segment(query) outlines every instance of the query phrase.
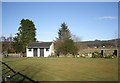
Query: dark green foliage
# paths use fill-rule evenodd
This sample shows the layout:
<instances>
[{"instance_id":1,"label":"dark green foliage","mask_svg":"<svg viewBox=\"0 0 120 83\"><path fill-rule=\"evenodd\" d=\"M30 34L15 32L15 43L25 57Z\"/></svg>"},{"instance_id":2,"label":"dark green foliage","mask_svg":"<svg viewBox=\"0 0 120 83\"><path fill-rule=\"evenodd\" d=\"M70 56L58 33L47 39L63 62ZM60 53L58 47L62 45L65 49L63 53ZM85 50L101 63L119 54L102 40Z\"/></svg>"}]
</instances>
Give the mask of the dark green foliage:
<instances>
[{"instance_id":1,"label":"dark green foliage","mask_svg":"<svg viewBox=\"0 0 120 83\"><path fill-rule=\"evenodd\" d=\"M22 42L18 41L18 38L16 36L14 39L14 43L13 41L12 45L15 50L17 54L18 53L22 52L23 49Z\"/></svg>"},{"instance_id":2,"label":"dark green foliage","mask_svg":"<svg viewBox=\"0 0 120 83\"><path fill-rule=\"evenodd\" d=\"M69 30L67 25L64 23L62 23L61 26L61 28L60 28L58 33L59 39L70 39L71 38L71 34Z\"/></svg>"},{"instance_id":3,"label":"dark green foliage","mask_svg":"<svg viewBox=\"0 0 120 83\"><path fill-rule=\"evenodd\" d=\"M77 54L77 48L74 43L72 39L66 39L63 44L61 48L61 52L66 55L67 54L69 53L74 55Z\"/></svg>"},{"instance_id":4,"label":"dark green foliage","mask_svg":"<svg viewBox=\"0 0 120 83\"><path fill-rule=\"evenodd\" d=\"M106 56L103 58L107 59L111 59L113 57L111 56Z\"/></svg>"},{"instance_id":5,"label":"dark green foliage","mask_svg":"<svg viewBox=\"0 0 120 83\"><path fill-rule=\"evenodd\" d=\"M56 41L55 42L56 55L59 56L60 54L67 55L69 52L69 54L73 54L74 55L78 53L78 48L72 39L71 36L70 30L69 30L67 25L64 23L60 25L62 26L61 27L58 32L58 37Z\"/></svg>"},{"instance_id":6,"label":"dark green foliage","mask_svg":"<svg viewBox=\"0 0 120 83\"><path fill-rule=\"evenodd\" d=\"M113 57L115 56L104 54L104 58L108 59Z\"/></svg>"},{"instance_id":7,"label":"dark green foliage","mask_svg":"<svg viewBox=\"0 0 120 83\"><path fill-rule=\"evenodd\" d=\"M74 44L73 40L69 39L66 39L62 45L61 44L60 50L62 54L67 55L69 53L73 53L74 45Z\"/></svg>"},{"instance_id":8,"label":"dark green foliage","mask_svg":"<svg viewBox=\"0 0 120 83\"><path fill-rule=\"evenodd\" d=\"M16 49L16 52L18 53L22 52L20 53L25 53L25 49L28 44L32 42L36 41L35 35L36 37L36 30L35 32L36 29L34 23L28 19L22 19L20 25L19 29L18 30L19 32L15 34L17 35L13 38L14 40L14 41L12 45L13 45L14 49Z\"/></svg>"},{"instance_id":9,"label":"dark green foliage","mask_svg":"<svg viewBox=\"0 0 120 83\"><path fill-rule=\"evenodd\" d=\"M92 58L102 58L104 56L100 55L102 54L98 52L94 52L93 54L92 52Z\"/></svg>"}]
</instances>

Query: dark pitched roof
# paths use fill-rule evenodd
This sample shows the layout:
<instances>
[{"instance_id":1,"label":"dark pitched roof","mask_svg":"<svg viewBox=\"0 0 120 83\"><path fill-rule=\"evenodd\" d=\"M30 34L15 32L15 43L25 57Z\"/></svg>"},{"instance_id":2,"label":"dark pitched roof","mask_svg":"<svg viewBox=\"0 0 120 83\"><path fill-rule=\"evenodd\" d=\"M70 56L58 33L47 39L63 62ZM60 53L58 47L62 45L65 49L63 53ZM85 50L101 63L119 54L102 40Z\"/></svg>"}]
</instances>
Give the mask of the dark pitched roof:
<instances>
[{"instance_id":1,"label":"dark pitched roof","mask_svg":"<svg viewBox=\"0 0 120 83\"><path fill-rule=\"evenodd\" d=\"M51 47L49 46L53 43L51 42L32 42L34 43L30 43L28 46L28 48L46 48Z\"/></svg>"}]
</instances>

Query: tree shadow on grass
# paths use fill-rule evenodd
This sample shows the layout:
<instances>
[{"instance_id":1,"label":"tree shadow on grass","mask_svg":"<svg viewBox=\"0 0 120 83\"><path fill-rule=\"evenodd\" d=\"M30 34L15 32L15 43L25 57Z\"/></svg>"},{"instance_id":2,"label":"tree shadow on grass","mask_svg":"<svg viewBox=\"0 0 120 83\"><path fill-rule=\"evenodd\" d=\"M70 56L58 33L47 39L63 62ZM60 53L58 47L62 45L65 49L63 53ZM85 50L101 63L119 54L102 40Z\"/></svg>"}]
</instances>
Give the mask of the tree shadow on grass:
<instances>
[{"instance_id":1,"label":"tree shadow on grass","mask_svg":"<svg viewBox=\"0 0 120 83\"><path fill-rule=\"evenodd\" d=\"M34 65L30 66L32 65L28 65L23 69L18 72L20 72L27 76L28 76L32 79L33 79L38 82L39 81L41 80L37 80L35 79L36 75L43 71L44 67L39 64L36 64L33 66ZM40 68L36 66L42 66ZM42 78L42 75L41 76Z\"/></svg>"},{"instance_id":2,"label":"tree shadow on grass","mask_svg":"<svg viewBox=\"0 0 120 83\"><path fill-rule=\"evenodd\" d=\"M23 74L19 72L17 72L8 65L7 64L3 62L0 62L1 63L3 64L2 65L6 67L9 71L9 72L7 70L3 75L2 73L2 83L8 83L17 82L21 83L26 82L33 83L37 83L39 82L35 81L26 75ZM13 74L8 73L10 72L13 72ZM3 73L3 68L2 71ZM8 78L8 76L9 76L9 77Z\"/></svg>"}]
</instances>

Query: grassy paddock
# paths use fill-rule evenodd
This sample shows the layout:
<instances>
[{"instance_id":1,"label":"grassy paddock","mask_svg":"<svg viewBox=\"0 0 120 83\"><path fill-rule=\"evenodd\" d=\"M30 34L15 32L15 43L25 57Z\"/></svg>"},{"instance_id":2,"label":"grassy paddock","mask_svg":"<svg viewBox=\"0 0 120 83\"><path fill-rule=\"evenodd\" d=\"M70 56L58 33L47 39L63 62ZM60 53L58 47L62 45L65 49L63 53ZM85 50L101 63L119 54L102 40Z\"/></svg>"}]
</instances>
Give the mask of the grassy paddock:
<instances>
[{"instance_id":1,"label":"grassy paddock","mask_svg":"<svg viewBox=\"0 0 120 83\"><path fill-rule=\"evenodd\" d=\"M15 70L15 71L20 72L25 75L26 75L34 80L43 81L76 81L117 81L118 79L118 61L117 59L113 59L95 58L4 58L3 61L8 62L6 63Z\"/></svg>"}]
</instances>

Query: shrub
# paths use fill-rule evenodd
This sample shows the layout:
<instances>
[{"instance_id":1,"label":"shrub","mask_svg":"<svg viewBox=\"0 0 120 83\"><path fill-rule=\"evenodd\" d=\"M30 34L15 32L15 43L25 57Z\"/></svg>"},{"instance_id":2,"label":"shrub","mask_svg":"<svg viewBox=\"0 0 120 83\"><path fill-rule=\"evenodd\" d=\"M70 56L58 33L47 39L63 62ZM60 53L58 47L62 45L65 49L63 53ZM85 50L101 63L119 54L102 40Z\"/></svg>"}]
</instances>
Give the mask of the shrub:
<instances>
[{"instance_id":1,"label":"shrub","mask_svg":"<svg viewBox=\"0 0 120 83\"><path fill-rule=\"evenodd\" d=\"M111 56L113 55L104 55L104 58L108 59L113 57Z\"/></svg>"},{"instance_id":2,"label":"shrub","mask_svg":"<svg viewBox=\"0 0 120 83\"><path fill-rule=\"evenodd\" d=\"M97 52L93 52L92 54L92 58L101 58L104 57L100 54L102 53Z\"/></svg>"}]
</instances>

